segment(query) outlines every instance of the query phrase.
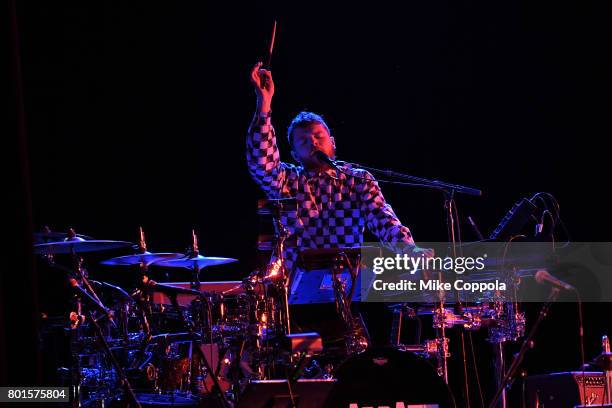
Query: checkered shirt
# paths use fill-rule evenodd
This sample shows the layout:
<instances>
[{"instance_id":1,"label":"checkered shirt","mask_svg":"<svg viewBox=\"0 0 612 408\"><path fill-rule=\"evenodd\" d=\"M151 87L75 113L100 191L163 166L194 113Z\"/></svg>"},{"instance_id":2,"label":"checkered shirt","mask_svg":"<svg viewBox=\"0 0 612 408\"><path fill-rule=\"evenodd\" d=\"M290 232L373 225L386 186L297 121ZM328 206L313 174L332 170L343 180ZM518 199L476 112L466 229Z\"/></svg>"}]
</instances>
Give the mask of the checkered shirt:
<instances>
[{"instance_id":1,"label":"checkered shirt","mask_svg":"<svg viewBox=\"0 0 612 408\"><path fill-rule=\"evenodd\" d=\"M366 226L381 242L392 249L394 243L414 244L410 230L400 222L390 205L386 203L378 184L370 173L362 169L352 167L348 164L341 164L342 173L332 169L321 172L307 171L301 166L281 162L274 129L271 123L270 115L256 114L249 128L247 140L247 161L250 173L256 182L261 186L268 198L273 199L296 197L297 203L297 213L284 213L280 220L295 241L296 248L287 247L284 254L288 270L292 271L298 256L298 249L346 247L359 246L363 241L363 233Z\"/></svg>"}]
</instances>

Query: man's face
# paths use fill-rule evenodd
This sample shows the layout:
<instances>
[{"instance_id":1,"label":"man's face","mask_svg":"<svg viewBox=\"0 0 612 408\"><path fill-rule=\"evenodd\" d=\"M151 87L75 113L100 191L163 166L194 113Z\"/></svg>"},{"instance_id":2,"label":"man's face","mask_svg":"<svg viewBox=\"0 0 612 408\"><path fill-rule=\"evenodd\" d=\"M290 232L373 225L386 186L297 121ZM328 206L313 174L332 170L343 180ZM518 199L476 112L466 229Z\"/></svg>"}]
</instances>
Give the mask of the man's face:
<instances>
[{"instance_id":1,"label":"man's face","mask_svg":"<svg viewBox=\"0 0 612 408\"><path fill-rule=\"evenodd\" d=\"M323 167L321 162L313 156L314 152L321 151L331 158L335 159L335 142L324 125L315 123L304 128L298 127L293 129L293 157L302 164L305 168L310 169Z\"/></svg>"}]
</instances>

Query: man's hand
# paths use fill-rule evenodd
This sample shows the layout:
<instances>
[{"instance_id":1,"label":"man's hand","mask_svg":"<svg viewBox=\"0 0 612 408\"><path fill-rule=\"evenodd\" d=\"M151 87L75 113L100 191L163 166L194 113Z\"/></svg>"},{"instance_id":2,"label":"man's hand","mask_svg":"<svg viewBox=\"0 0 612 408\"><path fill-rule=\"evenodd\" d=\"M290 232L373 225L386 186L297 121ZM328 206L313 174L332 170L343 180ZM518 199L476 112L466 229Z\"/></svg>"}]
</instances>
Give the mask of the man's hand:
<instances>
[{"instance_id":1,"label":"man's hand","mask_svg":"<svg viewBox=\"0 0 612 408\"><path fill-rule=\"evenodd\" d=\"M416 246L412 249L411 257L423 256L426 259L433 258L435 254L434 249L428 248L423 248ZM431 271L427 269L422 269L419 271L420 275L420 279L427 281L431 279L434 271Z\"/></svg>"},{"instance_id":2,"label":"man's hand","mask_svg":"<svg viewBox=\"0 0 612 408\"><path fill-rule=\"evenodd\" d=\"M255 88L257 99L258 110L261 112L266 112L270 111L271 100L274 93L274 84L271 72L268 70L261 68L263 62L258 62L253 68L251 72L251 81Z\"/></svg>"},{"instance_id":3,"label":"man's hand","mask_svg":"<svg viewBox=\"0 0 612 408\"><path fill-rule=\"evenodd\" d=\"M435 254L434 249L428 248L422 248L417 246L416 245L412 251L412 256L422 256L426 258L433 258Z\"/></svg>"}]
</instances>

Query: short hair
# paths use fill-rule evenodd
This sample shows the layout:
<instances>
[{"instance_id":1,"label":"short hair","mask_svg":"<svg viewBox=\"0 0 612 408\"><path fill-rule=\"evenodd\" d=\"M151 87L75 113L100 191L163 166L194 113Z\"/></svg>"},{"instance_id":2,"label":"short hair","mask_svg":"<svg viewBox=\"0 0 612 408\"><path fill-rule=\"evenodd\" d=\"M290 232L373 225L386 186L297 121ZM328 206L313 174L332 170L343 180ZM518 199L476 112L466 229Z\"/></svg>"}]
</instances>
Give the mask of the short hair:
<instances>
[{"instance_id":1,"label":"short hair","mask_svg":"<svg viewBox=\"0 0 612 408\"><path fill-rule=\"evenodd\" d=\"M296 128L306 128L314 124L322 124L331 135L329 127L321 116L317 114L312 112L302 111L295 116L288 127L288 131L287 135L290 146L293 148L293 130Z\"/></svg>"}]
</instances>

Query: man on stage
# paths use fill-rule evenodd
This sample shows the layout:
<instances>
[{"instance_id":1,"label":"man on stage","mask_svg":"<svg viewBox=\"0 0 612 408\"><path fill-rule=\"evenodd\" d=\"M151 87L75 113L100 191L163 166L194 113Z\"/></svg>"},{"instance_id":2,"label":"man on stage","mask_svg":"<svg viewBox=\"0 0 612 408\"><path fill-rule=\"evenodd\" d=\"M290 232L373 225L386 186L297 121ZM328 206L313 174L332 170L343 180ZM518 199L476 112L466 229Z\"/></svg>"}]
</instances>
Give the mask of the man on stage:
<instances>
[{"instance_id":1,"label":"man on stage","mask_svg":"<svg viewBox=\"0 0 612 408\"><path fill-rule=\"evenodd\" d=\"M318 158L321 151L331 159L335 159L335 141L322 117L310 112L301 112L293 120L288 129L288 136L292 157L298 162L298 166L280 161L274 128L271 123L271 103L275 88L271 72L262 68L262 62L252 68L251 77L257 96L257 108L248 132L247 143L247 160L250 173L270 199L295 197L297 201L297 214L283 217L281 221L295 239L296 248L287 248L285 252L286 265L291 274L300 250L314 248L357 247L363 243L363 233L366 226L385 246L393 248L395 243L406 244L413 255L433 256L432 250L415 246L410 230L400 222L390 205L386 203L379 186L370 173L362 169L353 168L348 164L339 164L339 172Z\"/></svg>"}]
</instances>

